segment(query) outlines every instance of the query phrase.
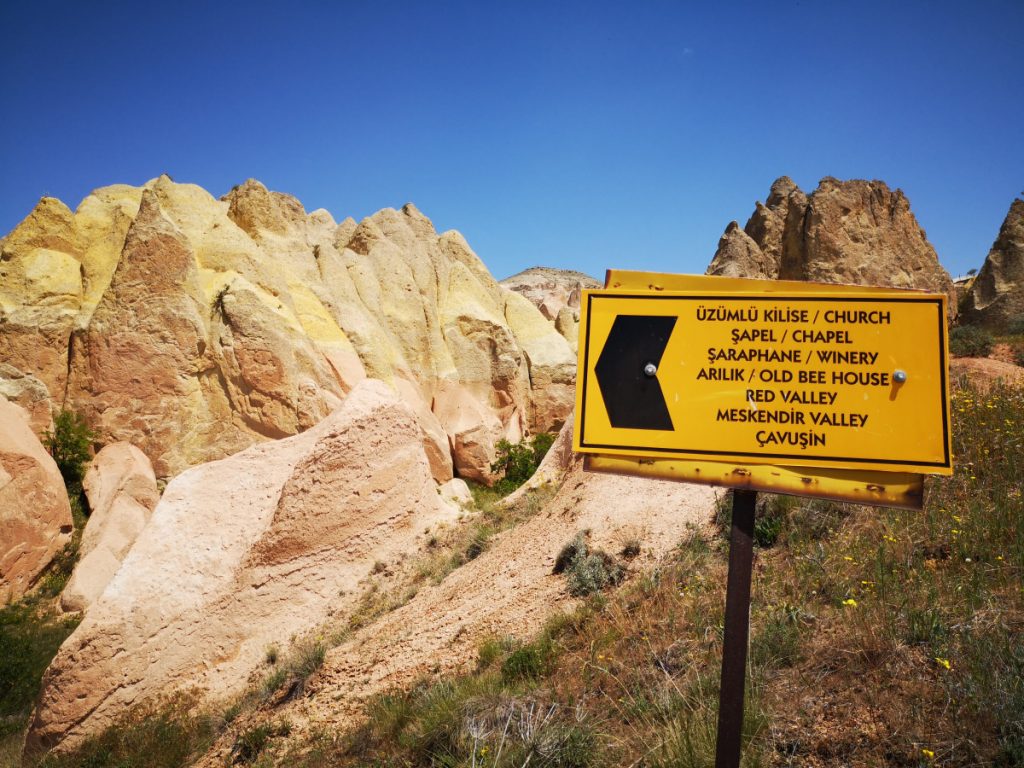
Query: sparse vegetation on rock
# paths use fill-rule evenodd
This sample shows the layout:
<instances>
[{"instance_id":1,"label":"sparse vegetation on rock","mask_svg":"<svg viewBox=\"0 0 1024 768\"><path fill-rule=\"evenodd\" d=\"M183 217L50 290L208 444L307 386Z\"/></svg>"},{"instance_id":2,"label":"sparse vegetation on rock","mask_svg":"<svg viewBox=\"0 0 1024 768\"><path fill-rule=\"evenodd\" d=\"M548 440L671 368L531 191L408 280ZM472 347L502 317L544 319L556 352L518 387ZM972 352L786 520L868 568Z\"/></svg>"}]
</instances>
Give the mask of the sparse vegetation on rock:
<instances>
[{"instance_id":1,"label":"sparse vegetation on rock","mask_svg":"<svg viewBox=\"0 0 1024 768\"><path fill-rule=\"evenodd\" d=\"M54 429L45 434L43 443L54 459L69 489L76 488L81 492L81 482L84 476L86 467L91 457L90 450L95 436L82 415L73 411L61 410L54 419Z\"/></svg>"},{"instance_id":2,"label":"sparse vegetation on rock","mask_svg":"<svg viewBox=\"0 0 1024 768\"><path fill-rule=\"evenodd\" d=\"M541 433L515 444L503 439L497 443L497 457L491 465L491 471L499 474L499 478L495 483L494 488L500 495L507 495L527 481L534 473L555 440L555 434Z\"/></svg>"}]
</instances>

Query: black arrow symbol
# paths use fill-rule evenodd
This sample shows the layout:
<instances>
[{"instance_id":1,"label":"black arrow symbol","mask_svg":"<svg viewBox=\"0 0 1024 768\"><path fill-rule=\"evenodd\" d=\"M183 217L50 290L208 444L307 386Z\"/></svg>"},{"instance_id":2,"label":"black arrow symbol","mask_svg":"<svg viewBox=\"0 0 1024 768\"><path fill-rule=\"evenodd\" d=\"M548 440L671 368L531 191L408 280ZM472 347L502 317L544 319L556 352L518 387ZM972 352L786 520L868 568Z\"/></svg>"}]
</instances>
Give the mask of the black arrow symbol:
<instances>
[{"instance_id":1,"label":"black arrow symbol","mask_svg":"<svg viewBox=\"0 0 1024 768\"><path fill-rule=\"evenodd\" d=\"M645 375L644 369L649 363L658 366L676 322L677 317L620 315L615 318L609 335L595 367L596 377L612 427L672 431L674 427L657 377Z\"/></svg>"}]
</instances>

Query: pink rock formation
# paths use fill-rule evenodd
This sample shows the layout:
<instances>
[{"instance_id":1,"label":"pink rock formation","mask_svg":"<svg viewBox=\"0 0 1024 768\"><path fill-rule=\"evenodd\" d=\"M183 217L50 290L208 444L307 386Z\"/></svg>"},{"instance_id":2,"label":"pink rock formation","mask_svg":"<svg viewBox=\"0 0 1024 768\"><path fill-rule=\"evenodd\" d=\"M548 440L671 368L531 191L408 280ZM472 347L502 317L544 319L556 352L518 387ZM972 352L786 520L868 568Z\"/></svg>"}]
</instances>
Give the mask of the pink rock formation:
<instances>
[{"instance_id":1,"label":"pink rock formation","mask_svg":"<svg viewBox=\"0 0 1024 768\"><path fill-rule=\"evenodd\" d=\"M601 282L592 277L581 272L542 267L533 267L500 281L501 285L522 295L534 304L548 320L554 321L562 310L566 308L578 310L580 306L580 294L583 289L601 287Z\"/></svg>"},{"instance_id":2,"label":"pink rock formation","mask_svg":"<svg viewBox=\"0 0 1024 768\"><path fill-rule=\"evenodd\" d=\"M24 408L28 414L31 428L36 435L42 436L53 430L52 404L48 390L39 379L32 375L26 374L10 365L0 362L0 396Z\"/></svg>"},{"instance_id":3,"label":"pink rock formation","mask_svg":"<svg viewBox=\"0 0 1024 768\"><path fill-rule=\"evenodd\" d=\"M28 414L20 407L0 397L0 604L19 598L29 590L56 554L70 541L73 530L73 521L64 483L56 464L31 429Z\"/></svg>"},{"instance_id":4,"label":"pink rock formation","mask_svg":"<svg viewBox=\"0 0 1024 768\"><path fill-rule=\"evenodd\" d=\"M67 611L84 611L100 596L149 520L160 496L151 462L139 449L128 443L114 443L103 448L92 461L83 481L83 487L89 504L90 514L80 542L79 560L61 596L61 607Z\"/></svg>"},{"instance_id":5,"label":"pink rock formation","mask_svg":"<svg viewBox=\"0 0 1024 768\"><path fill-rule=\"evenodd\" d=\"M121 715L128 706L182 686L200 685L213 699L240 692L272 643L285 647L293 636L320 625L332 612L353 608L355 586L378 561L387 562L419 547L431 525L454 518L459 511L442 500L431 475L416 417L383 382L370 380L357 385L338 410L312 429L291 438L259 444L231 457L185 471L169 484L151 519L106 588L59 651L44 677L42 693L28 735L28 750L73 743Z\"/></svg>"}]
</instances>

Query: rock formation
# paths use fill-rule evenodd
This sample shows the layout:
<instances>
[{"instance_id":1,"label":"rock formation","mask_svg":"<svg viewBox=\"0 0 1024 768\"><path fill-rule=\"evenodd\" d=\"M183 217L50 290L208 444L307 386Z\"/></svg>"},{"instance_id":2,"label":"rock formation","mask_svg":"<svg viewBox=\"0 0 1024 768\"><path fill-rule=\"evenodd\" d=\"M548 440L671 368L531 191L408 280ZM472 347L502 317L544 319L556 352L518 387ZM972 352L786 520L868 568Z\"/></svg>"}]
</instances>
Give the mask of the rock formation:
<instances>
[{"instance_id":1,"label":"rock formation","mask_svg":"<svg viewBox=\"0 0 1024 768\"><path fill-rule=\"evenodd\" d=\"M298 201L250 180L217 200L198 187L161 177L140 188L118 185L94 191L75 212L47 197L0 244L0 358L19 372L37 377L56 406L82 411L101 444L130 440L152 460L157 476L166 479L195 464L220 458L263 440L297 434L322 420L356 384L369 376L387 381L416 411L435 479L445 483L456 469L463 477L488 480L497 440L560 427L571 404L575 367L571 346L522 298L498 285L458 232L436 233L430 221L412 206L381 211L358 224L349 218L339 224L324 210L306 213Z\"/></svg>"},{"instance_id":2,"label":"rock formation","mask_svg":"<svg viewBox=\"0 0 1024 768\"><path fill-rule=\"evenodd\" d=\"M977 323L1002 331L1014 320L1024 320L1024 199L1014 199L993 245L972 284L963 307L963 321L970 323Z\"/></svg>"},{"instance_id":3,"label":"rock formation","mask_svg":"<svg viewBox=\"0 0 1024 768\"><path fill-rule=\"evenodd\" d=\"M84 611L100 596L149 520L160 496L151 463L139 449L128 443L114 443L103 448L92 461L83 479L83 488L89 504L90 514L83 532L79 550L79 560L61 596L61 607L67 611Z\"/></svg>"},{"instance_id":4,"label":"rock formation","mask_svg":"<svg viewBox=\"0 0 1024 768\"><path fill-rule=\"evenodd\" d=\"M503 286L524 296L539 309L546 319L554 321L562 309L566 307L578 309L580 305L580 294L583 289L601 287L601 282L588 275L577 271L540 267L533 267L500 281Z\"/></svg>"},{"instance_id":5,"label":"rock formation","mask_svg":"<svg viewBox=\"0 0 1024 768\"><path fill-rule=\"evenodd\" d=\"M389 562L419 548L433 525L453 519L460 511L442 500L433 479L416 415L381 381L366 381L356 386L337 410L313 428L290 438L258 444L229 458L195 467L172 480L146 526L109 584L59 651L44 677L42 694L28 735L28 751L74 741L123 714L128 706L182 686L199 686L216 698L239 692L263 660L268 645L287 646L290 638L323 623L332 611L351 609L357 596L352 588L379 562Z\"/></svg>"},{"instance_id":6,"label":"rock formation","mask_svg":"<svg viewBox=\"0 0 1024 768\"><path fill-rule=\"evenodd\" d=\"M787 176L775 180L765 204L758 204L743 230L733 221L726 229L706 274L715 275L921 289L949 294L951 314L956 310L956 293L948 273L939 265L937 255L911 212L909 202L900 190L893 191L880 181L822 179L813 194L805 195Z\"/></svg>"},{"instance_id":7,"label":"rock formation","mask_svg":"<svg viewBox=\"0 0 1024 768\"><path fill-rule=\"evenodd\" d=\"M52 402L46 387L37 377L25 373L5 363L0 363L0 397L21 406L28 413L31 429L39 437L53 430Z\"/></svg>"},{"instance_id":8,"label":"rock formation","mask_svg":"<svg viewBox=\"0 0 1024 768\"><path fill-rule=\"evenodd\" d=\"M581 291L588 288L599 288L602 284L597 280L581 272L541 267L533 267L501 281L501 285L525 297L540 310L544 317L555 324L556 330L568 341L574 352L578 342L578 329Z\"/></svg>"},{"instance_id":9,"label":"rock formation","mask_svg":"<svg viewBox=\"0 0 1024 768\"><path fill-rule=\"evenodd\" d=\"M70 541L73 530L71 511L62 477L55 463L31 428L28 414L19 406L0 398L0 605L20 597L31 588L55 555Z\"/></svg>"}]
</instances>

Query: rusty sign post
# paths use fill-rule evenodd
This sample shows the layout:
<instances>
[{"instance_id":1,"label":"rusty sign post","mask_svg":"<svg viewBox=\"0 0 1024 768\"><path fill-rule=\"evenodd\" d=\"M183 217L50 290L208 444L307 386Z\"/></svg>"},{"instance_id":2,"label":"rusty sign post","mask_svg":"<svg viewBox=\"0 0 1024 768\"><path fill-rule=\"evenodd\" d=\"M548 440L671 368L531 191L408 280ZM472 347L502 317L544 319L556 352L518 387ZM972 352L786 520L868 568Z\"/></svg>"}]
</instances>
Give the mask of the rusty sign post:
<instances>
[{"instance_id":1,"label":"rusty sign post","mask_svg":"<svg viewBox=\"0 0 1024 768\"><path fill-rule=\"evenodd\" d=\"M582 298L573 449L585 454L585 469L732 487L733 501L716 761L717 768L737 768L740 762L756 497L757 490L914 509L923 507L923 474L951 474L945 295L921 292L786 282L610 271L603 290L585 291Z\"/></svg>"},{"instance_id":2,"label":"rusty sign post","mask_svg":"<svg viewBox=\"0 0 1024 768\"><path fill-rule=\"evenodd\" d=\"M757 493L753 491L733 490L732 516L723 645L723 654L716 749L716 767L721 768L739 767L745 693L745 676L749 634L749 611L752 576L753 534Z\"/></svg>"}]
</instances>

